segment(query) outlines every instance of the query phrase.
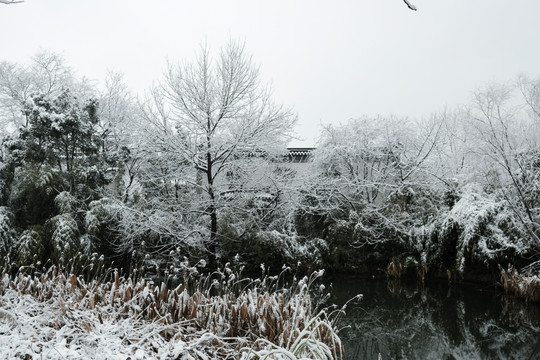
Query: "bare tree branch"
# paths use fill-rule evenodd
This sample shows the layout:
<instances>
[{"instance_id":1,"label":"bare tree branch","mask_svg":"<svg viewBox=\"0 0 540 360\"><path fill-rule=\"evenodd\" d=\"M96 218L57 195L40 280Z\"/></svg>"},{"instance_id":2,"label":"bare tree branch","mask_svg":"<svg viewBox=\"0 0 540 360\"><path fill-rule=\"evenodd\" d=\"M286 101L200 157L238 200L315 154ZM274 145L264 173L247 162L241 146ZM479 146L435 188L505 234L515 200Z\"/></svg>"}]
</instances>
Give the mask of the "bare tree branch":
<instances>
[{"instance_id":1,"label":"bare tree branch","mask_svg":"<svg viewBox=\"0 0 540 360\"><path fill-rule=\"evenodd\" d=\"M417 11L417 9L415 5L411 4L408 0L404 0L405 4L409 7L408 8L414 11Z\"/></svg>"}]
</instances>

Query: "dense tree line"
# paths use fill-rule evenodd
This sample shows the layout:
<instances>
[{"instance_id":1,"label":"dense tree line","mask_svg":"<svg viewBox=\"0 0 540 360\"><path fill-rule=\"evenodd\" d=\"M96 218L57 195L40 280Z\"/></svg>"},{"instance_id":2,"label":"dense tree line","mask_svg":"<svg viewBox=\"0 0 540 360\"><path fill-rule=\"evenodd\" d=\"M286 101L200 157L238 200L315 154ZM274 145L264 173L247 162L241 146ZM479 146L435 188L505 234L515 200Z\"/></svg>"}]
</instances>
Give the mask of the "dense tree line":
<instances>
[{"instance_id":1,"label":"dense tree line","mask_svg":"<svg viewBox=\"0 0 540 360\"><path fill-rule=\"evenodd\" d=\"M15 266L75 265L86 269L97 262L129 269L142 264L161 270L186 258L209 261L213 266L233 260L255 270L262 262L278 271L285 262L303 269L323 267L336 271L382 273L388 268L395 274L483 277L496 273L498 264L531 265L540 259L540 202L538 126L540 122L540 81L521 76L514 84L491 84L477 91L467 106L416 121L393 117L362 117L341 125L328 125L302 173L287 165L286 149L296 117L290 110L272 102L271 91L259 81L258 70L241 44L231 43L215 56L204 47L193 63L169 64L162 79L139 100L130 94L121 75L110 73L100 91L86 79L77 77L56 53L38 53L28 65L0 62L0 114L2 142L0 164L0 255Z\"/></svg>"}]
</instances>

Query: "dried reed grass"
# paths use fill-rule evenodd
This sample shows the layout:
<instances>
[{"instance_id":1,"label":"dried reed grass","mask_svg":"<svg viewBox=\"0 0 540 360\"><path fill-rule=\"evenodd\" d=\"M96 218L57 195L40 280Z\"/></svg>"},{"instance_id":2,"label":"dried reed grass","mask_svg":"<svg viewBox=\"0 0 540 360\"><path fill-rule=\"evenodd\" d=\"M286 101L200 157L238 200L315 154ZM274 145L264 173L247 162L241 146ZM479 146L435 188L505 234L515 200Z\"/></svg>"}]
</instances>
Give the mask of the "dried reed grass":
<instances>
[{"instance_id":1,"label":"dried reed grass","mask_svg":"<svg viewBox=\"0 0 540 360\"><path fill-rule=\"evenodd\" d=\"M109 273L109 279L85 281L82 276L66 273L55 266L45 273L32 275L20 272L12 277L3 271L0 283L0 296L8 291L30 296L40 302L56 302L64 319L77 311L91 311L95 315L92 319L85 317L80 320L80 328L91 334L101 323L113 321L119 322L131 319L153 324L159 336L168 341L195 334L208 334L208 346L221 350L219 358L227 358L245 348L248 360L271 345L275 350L302 353L310 352L317 359L334 359L341 356L342 347L333 323L329 321L324 311L315 314L310 294L312 282L323 273L316 273L293 283L292 286L280 288L281 275L277 277L264 277L260 280L243 279L229 268L204 276L196 274L196 269L185 266L184 281L173 288L169 288L166 280L157 285L153 282L142 278L130 277L124 278L116 271ZM127 339L131 343L144 341L145 337ZM58 329L64 325L61 321L54 326Z\"/></svg>"},{"instance_id":2,"label":"dried reed grass","mask_svg":"<svg viewBox=\"0 0 540 360\"><path fill-rule=\"evenodd\" d=\"M326 312L322 311L308 322L303 330L295 330L296 335L293 342L289 342L284 346L278 346L264 339L259 339L255 343L260 350L256 350L253 348L243 350L240 360L263 359L288 360L307 359L311 359L332 360L337 358L341 358L343 354L341 342L335 330L334 322L328 319Z\"/></svg>"},{"instance_id":3,"label":"dried reed grass","mask_svg":"<svg viewBox=\"0 0 540 360\"><path fill-rule=\"evenodd\" d=\"M509 264L507 269L505 269L500 265L499 265L501 284L506 291L524 299L529 302L540 302L540 275L526 274L520 274L514 267Z\"/></svg>"},{"instance_id":4,"label":"dried reed grass","mask_svg":"<svg viewBox=\"0 0 540 360\"><path fill-rule=\"evenodd\" d=\"M402 265L396 258L392 258L392 261L388 264L386 274L388 278L400 279L401 275L403 269Z\"/></svg>"}]
</instances>

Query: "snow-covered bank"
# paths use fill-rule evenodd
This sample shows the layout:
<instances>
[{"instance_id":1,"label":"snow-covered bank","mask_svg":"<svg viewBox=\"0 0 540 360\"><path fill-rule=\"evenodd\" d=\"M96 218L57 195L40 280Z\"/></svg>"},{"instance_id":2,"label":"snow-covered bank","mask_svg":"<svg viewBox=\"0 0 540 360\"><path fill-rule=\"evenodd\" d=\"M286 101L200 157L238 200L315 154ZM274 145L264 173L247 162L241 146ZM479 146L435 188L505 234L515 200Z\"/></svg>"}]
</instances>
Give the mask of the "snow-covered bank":
<instances>
[{"instance_id":1,"label":"snow-covered bank","mask_svg":"<svg viewBox=\"0 0 540 360\"><path fill-rule=\"evenodd\" d=\"M13 280L4 273L0 286L0 358L4 359L230 359L258 359L268 355L267 359L337 359L341 352L341 344L332 322L326 319L324 312L313 316L308 290L308 280L298 283L298 289L289 295L282 292L263 292L259 286L243 291L237 297L232 293L222 296L212 296L200 291L190 294L181 285L171 291L164 285L156 287L141 280L135 283L130 279L124 280L117 276L114 282L100 284L96 281L86 284L78 277L51 272L38 278L20 274Z\"/></svg>"},{"instance_id":2,"label":"snow-covered bank","mask_svg":"<svg viewBox=\"0 0 540 360\"><path fill-rule=\"evenodd\" d=\"M23 295L9 288L1 299L2 311L0 317L0 359L118 359L177 358L181 353L180 359L189 359L189 353L200 351L210 354L206 349L215 337L201 333L183 334L182 323L172 324L165 326L156 322L142 321L136 318L115 319L104 311L102 315L89 309L80 309L76 304L63 302L60 298L52 298L46 301L39 301L31 295ZM164 330L173 331L178 335L172 340L166 341L159 333Z\"/></svg>"}]
</instances>

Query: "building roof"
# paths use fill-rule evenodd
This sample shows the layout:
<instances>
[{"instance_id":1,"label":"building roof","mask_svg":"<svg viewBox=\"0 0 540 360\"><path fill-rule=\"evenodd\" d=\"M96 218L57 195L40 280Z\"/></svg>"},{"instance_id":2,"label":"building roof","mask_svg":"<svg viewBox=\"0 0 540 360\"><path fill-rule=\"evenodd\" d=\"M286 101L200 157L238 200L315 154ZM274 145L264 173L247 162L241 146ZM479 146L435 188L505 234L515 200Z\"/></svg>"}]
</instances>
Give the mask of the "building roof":
<instances>
[{"instance_id":1,"label":"building roof","mask_svg":"<svg viewBox=\"0 0 540 360\"><path fill-rule=\"evenodd\" d=\"M309 148L287 148L288 151L290 156L299 157L303 156L307 156L311 155L312 151L316 149L316 148L311 147Z\"/></svg>"}]
</instances>

